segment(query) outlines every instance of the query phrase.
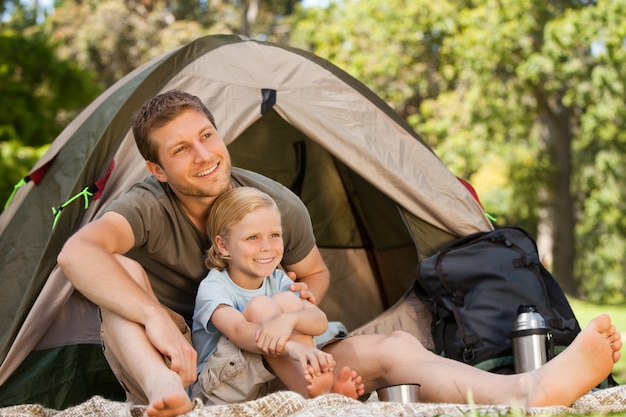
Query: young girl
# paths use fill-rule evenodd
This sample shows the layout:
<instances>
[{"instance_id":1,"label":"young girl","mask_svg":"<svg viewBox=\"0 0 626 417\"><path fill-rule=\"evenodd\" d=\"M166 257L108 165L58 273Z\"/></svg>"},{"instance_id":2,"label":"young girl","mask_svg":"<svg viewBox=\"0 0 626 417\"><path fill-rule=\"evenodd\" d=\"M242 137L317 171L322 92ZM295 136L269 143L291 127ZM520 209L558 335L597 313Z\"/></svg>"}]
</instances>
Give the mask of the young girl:
<instances>
[{"instance_id":1,"label":"young girl","mask_svg":"<svg viewBox=\"0 0 626 417\"><path fill-rule=\"evenodd\" d=\"M268 382L275 378L273 371L287 388L308 397L330 392L338 392L356 399L365 390L360 377L348 367L343 368L335 381L332 373L335 363L331 355L315 347L313 336L324 333L328 325L325 314L317 307L288 290L293 281L278 267L283 255L281 215L273 199L255 188L239 187L225 192L214 201L207 223L207 229L213 245L208 250L206 264L212 270L201 283L197 294L193 320L192 342L198 354L198 380L193 387L192 396L201 398L205 403L214 404L238 402L252 400L267 393Z\"/></svg>"}]
</instances>

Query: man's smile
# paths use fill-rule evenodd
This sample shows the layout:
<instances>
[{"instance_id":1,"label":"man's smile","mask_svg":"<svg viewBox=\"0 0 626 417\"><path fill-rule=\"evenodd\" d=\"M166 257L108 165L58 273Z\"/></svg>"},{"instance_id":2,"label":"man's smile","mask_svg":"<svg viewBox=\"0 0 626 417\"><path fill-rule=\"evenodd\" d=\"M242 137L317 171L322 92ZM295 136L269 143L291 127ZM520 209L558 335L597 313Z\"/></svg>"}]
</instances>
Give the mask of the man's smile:
<instances>
[{"instance_id":1,"label":"man's smile","mask_svg":"<svg viewBox=\"0 0 626 417\"><path fill-rule=\"evenodd\" d=\"M201 177L209 175L215 171L218 168L219 164L219 163L217 164L211 168L200 172L194 175L196 177Z\"/></svg>"}]
</instances>

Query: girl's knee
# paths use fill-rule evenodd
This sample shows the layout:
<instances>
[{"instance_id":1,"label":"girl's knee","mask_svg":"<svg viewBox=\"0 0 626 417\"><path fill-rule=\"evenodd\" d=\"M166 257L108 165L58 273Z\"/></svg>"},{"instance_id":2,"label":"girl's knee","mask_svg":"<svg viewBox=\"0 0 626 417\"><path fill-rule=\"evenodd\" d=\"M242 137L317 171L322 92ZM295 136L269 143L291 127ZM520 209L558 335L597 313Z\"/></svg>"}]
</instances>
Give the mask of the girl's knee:
<instances>
[{"instance_id":1,"label":"girl's knee","mask_svg":"<svg viewBox=\"0 0 626 417\"><path fill-rule=\"evenodd\" d=\"M291 292L286 291L278 293L272 296L273 300L278 304L282 312L290 312L297 311L303 308L302 301L297 295Z\"/></svg>"},{"instance_id":2,"label":"girl's knee","mask_svg":"<svg viewBox=\"0 0 626 417\"><path fill-rule=\"evenodd\" d=\"M260 296L255 296L249 300L248 304L247 304L246 308L255 309L273 309L276 304L271 297L259 295Z\"/></svg>"},{"instance_id":3,"label":"girl's knee","mask_svg":"<svg viewBox=\"0 0 626 417\"><path fill-rule=\"evenodd\" d=\"M256 323L261 323L272 317L273 317L281 313L280 308L276 302L272 298L265 296L255 296L249 301L244 310L243 314L248 321Z\"/></svg>"}]
</instances>

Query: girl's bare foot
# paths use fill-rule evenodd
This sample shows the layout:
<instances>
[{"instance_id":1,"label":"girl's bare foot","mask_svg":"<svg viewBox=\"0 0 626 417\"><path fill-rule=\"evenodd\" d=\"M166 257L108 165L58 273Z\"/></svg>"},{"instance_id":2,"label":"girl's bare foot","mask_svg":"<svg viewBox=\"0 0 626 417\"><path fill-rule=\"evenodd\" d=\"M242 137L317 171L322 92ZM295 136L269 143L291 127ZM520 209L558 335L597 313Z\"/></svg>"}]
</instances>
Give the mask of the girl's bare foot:
<instances>
[{"instance_id":1,"label":"girl's bare foot","mask_svg":"<svg viewBox=\"0 0 626 417\"><path fill-rule=\"evenodd\" d=\"M333 381L334 379L332 371L321 372L320 374L316 375L314 369L309 365L306 370L304 375L305 379L309 384L306 388L309 399L314 397L331 392L331 388L333 385Z\"/></svg>"},{"instance_id":2,"label":"girl's bare foot","mask_svg":"<svg viewBox=\"0 0 626 417\"><path fill-rule=\"evenodd\" d=\"M364 385L362 382L362 378L356 372L351 370L348 366L344 366L340 371L331 389L331 392L342 394L348 397L355 399L364 394Z\"/></svg>"},{"instance_id":3,"label":"girl's bare foot","mask_svg":"<svg viewBox=\"0 0 626 417\"><path fill-rule=\"evenodd\" d=\"M522 388L529 393L527 400L529 406L538 406L559 405L570 406L575 400L595 387L609 375L614 365L620 358L620 350L622 346L621 336L612 323L609 315L603 314L593 319L579 334L568 348L537 370L519 375Z\"/></svg>"}]
</instances>

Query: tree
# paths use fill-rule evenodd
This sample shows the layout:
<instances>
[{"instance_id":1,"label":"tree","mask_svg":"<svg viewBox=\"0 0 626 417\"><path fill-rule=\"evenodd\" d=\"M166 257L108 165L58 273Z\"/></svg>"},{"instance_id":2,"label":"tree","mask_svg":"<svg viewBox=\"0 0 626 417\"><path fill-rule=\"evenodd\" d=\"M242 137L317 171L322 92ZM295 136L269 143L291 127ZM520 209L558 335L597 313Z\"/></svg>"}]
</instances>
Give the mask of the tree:
<instances>
[{"instance_id":1,"label":"tree","mask_svg":"<svg viewBox=\"0 0 626 417\"><path fill-rule=\"evenodd\" d=\"M536 233L546 261L567 293L586 296L596 301L601 297L591 288L606 288L602 296L623 299L624 266L620 256L625 235L620 213L623 191L616 186L622 181L619 168L623 154L624 96L624 31L618 22L625 17L623 0L590 2L575 0L539 3L529 0L436 1L369 1L349 0L306 14L300 13L290 39L298 46L305 47L339 65L371 87L414 125L456 175L475 180L489 177L494 190L478 186L488 211L497 215L501 224L519 224ZM607 53L593 53L593 46L603 45ZM602 142L597 136L601 126Z\"/></svg>"},{"instance_id":2,"label":"tree","mask_svg":"<svg viewBox=\"0 0 626 417\"><path fill-rule=\"evenodd\" d=\"M60 57L78 62L80 66L96 73L101 87L106 88L140 65L152 58L208 34L235 34L278 41L282 33L281 16L292 13L297 0L259 0L206 2L195 0L63 0L58 3L54 12L46 19L45 26L62 46L59 50Z\"/></svg>"},{"instance_id":3,"label":"tree","mask_svg":"<svg viewBox=\"0 0 626 417\"><path fill-rule=\"evenodd\" d=\"M575 137L572 146L572 158L574 170L572 186L576 210L576 254L575 261L576 281L581 287L582 292L595 301L624 302L624 251L626 247L626 226L623 214L626 200L626 174L623 169L626 152L626 99L626 51L623 46L626 33L623 23L626 13L626 2L622 0L606 1L565 14L548 27L546 49L551 56L558 57L557 50L561 51L561 60L553 60L562 81L570 84L563 101L574 110L573 122Z\"/></svg>"},{"instance_id":4,"label":"tree","mask_svg":"<svg viewBox=\"0 0 626 417\"><path fill-rule=\"evenodd\" d=\"M54 51L55 45L49 41L49 37L36 25L36 12L12 1L13 7L4 7L5 11L12 10L13 14L0 24L0 106L3 110L0 114L0 185L0 201L4 202L13 190L13 185L26 175L28 171L62 129L78 112L83 106L94 98L99 91L93 83L90 74L76 67L73 62L57 58Z\"/></svg>"},{"instance_id":5,"label":"tree","mask_svg":"<svg viewBox=\"0 0 626 417\"><path fill-rule=\"evenodd\" d=\"M623 78L614 70L623 67L623 58L613 54L612 59L603 60L594 55L592 46L598 42L605 44L605 39L624 39L624 33L615 22L624 17L624 2L594 2L569 1L537 3L533 1L500 2L494 9L489 1L478 7L464 9L460 22L467 22L454 40L452 56L461 57L459 68L468 68L466 82L497 106L487 106L484 114L479 101L472 102L472 122L498 129L498 123L506 128L507 139L519 152L525 145L532 150L532 165L523 159L509 163L516 206L533 203L525 210L535 218L540 242L549 242L544 251L551 255L548 262L564 290L571 295L585 296L600 302L601 298L624 299L623 285L623 264L615 255L615 246L608 252L598 245L591 247L587 244L607 232L585 227L603 217L610 229L612 245L623 246L624 233L619 220L591 214L585 206L601 203L598 195L590 194L583 183L578 182L579 175L595 179L604 194L619 201L624 192L604 180L617 167L615 158L600 168L594 160L622 142L618 134L606 137L604 143L587 139L581 121L596 122L601 118L616 132L623 123L624 96L616 98L606 91L607 85L594 81L598 74L609 74L616 83L612 85L613 91L623 91ZM608 119L594 109L599 105L610 110L614 117ZM595 271L588 267L594 258L602 259L601 265L595 262ZM535 184L534 194L527 184ZM592 146L582 146L587 141Z\"/></svg>"},{"instance_id":6,"label":"tree","mask_svg":"<svg viewBox=\"0 0 626 417\"><path fill-rule=\"evenodd\" d=\"M204 25L208 20L191 21L177 20L177 16L201 16L200 9L189 10L188 2L137 1L113 0L98 1L94 0L77 1L73 0L66 0L59 3L52 14L46 20L44 24L46 29L60 45L58 53L62 58L77 62L80 66L97 74L97 81L101 89L107 88L140 65L154 57L190 41L208 32Z\"/></svg>"},{"instance_id":7,"label":"tree","mask_svg":"<svg viewBox=\"0 0 626 417\"><path fill-rule=\"evenodd\" d=\"M151 58L185 44L208 33L239 33L267 39L280 37L281 33L281 16L291 14L298 0L263 0L209 2L196 0L56 0L53 12L48 16L40 10L36 1L27 6L18 0L3 0L0 5L4 20L0 29L0 81L0 101L6 110L0 117L0 194L3 202L18 180L22 178L64 126L74 117L79 109L93 99L97 94Z\"/></svg>"}]
</instances>

